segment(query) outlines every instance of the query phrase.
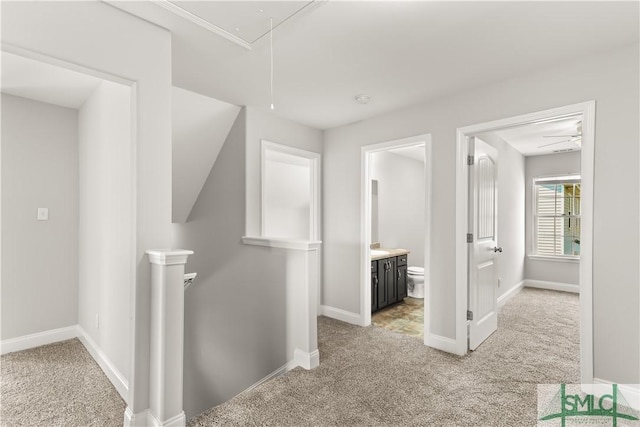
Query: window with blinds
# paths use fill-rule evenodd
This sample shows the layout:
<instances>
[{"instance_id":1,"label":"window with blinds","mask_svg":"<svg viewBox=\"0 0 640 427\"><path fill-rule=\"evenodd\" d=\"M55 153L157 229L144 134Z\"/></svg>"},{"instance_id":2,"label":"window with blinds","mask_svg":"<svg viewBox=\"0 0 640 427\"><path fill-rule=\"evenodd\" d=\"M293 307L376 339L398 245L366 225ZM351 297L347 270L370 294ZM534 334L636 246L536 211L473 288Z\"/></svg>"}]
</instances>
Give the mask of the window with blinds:
<instances>
[{"instance_id":1,"label":"window with blinds","mask_svg":"<svg viewBox=\"0 0 640 427\"><path fill-rule=\"evenodd\" d=\"M566 257L579 257L580 250L580 175L538 178L534 179L534 196L535 200L534 221L534 251L536 255Z\"/></svg>"}]
</instances>

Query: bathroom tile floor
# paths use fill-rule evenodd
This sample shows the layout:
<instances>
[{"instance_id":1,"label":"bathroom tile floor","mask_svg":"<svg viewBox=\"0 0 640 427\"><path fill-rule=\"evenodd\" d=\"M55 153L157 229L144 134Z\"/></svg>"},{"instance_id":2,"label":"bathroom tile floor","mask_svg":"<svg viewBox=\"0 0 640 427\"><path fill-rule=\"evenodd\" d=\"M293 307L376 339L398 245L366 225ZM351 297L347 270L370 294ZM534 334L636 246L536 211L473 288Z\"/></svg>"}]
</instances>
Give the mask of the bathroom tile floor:
<instances>
[{"instance_id":1,"label":"bathroom tile floor","mask_svg":"<svg viewBox=\"0 0 640 427\"><path fill-rule=\"evenodd\" d=\"M424 321L424 300L408 297L403 302L381 310L372 315L372 325L392 331L401 333L419 338L423 338Z\"/></svg>"}]
</instances>

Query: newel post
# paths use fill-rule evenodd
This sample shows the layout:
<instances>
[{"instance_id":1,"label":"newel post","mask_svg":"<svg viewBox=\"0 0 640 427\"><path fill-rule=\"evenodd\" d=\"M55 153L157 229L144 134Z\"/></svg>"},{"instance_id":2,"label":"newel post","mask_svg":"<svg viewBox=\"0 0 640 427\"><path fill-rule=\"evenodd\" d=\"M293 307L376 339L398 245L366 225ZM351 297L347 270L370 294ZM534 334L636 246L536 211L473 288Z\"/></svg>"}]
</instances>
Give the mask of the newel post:
<instances>
[{"instance_id":1,"label":"newel post","mask_svg":"<svg viewBox=\"0 0 640 427\"><path fill-rule=\"evenodd\" d=\"M151 265L151 313L150 336L150 405L149 410L152 423L156 426L185 426L186 418L183 408L183 370L184 338L184 272L187 259L194 252L189 250L147 250Z\"/></svg>"}]
</instances>

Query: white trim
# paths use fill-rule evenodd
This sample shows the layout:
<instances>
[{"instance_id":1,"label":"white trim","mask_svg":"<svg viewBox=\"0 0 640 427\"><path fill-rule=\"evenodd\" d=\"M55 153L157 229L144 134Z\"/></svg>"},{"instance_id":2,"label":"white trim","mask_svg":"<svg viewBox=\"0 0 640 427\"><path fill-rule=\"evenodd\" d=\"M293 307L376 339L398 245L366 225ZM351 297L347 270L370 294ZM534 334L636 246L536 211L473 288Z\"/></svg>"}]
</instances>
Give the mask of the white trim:
<instances>
[{"instance_id":1,"label":"white trim","mask_svg":"<svg viewBox=\"0 0 640 427\"><path fill-rule=\"evenodd\" d=\"M466 354L468 347L468 330L466 313L468 309L468 243L466 243L469 219L468 210L469 198L468 187L469 177L467 161L469 152L469 138L462 129L457 129L455 165L456 163L456 196L455 213L456 217L455 240L455 284L456 288L455 317L455 354Z\"/></svg>"},{"instance_id":2,"label":"white trim","mask_svg":"<svg viewBox=\"0 0 640 427\"><path fill-rule=\"evenodd\" d=\"M361 326L367 326L362 323L360 314L351 312L337 308L321 304L319 314L331 318L351 324Z\"/></svg>"},{"instance_id":3,"label":"white trim","mask_svg":"<svg viewBox=\"0 0 640 427\"><path fill-rule=\"evenodd\" d=\"M184 411L173 417L165 421L161 421L153 414L151 410L147 410L147 421L149 426L158 427L184 427L186 424L186 416Z\"/></svg>"},{"instance_id":4,"label":"white trim","mask_svg":"<svg viewBox=\"0 0 640 427\"><path fill-rule=\"evenodd\" d=\"M136 82L131 85L131 124L130 128L131 136L131 171L131 204L132 226L130 241L130 249L131 253L130 266L130 270L129 313L130 317L129 352L130 379L129 388L129 395L124 399L127 404L134 402L135 395L136 351L137 328L136 327L137 285L138 281L137 277L138 257L138 221L137 217L138 209L138 178L137 174L138 154L138 83Z\"/></svg>"},{"instance_id":5,"label":"white trim","mask_svg":"<svg viewBox=\"0 0 640 427\"><path fill-rule=\"evenodd\" d=\"M255 383L250 386L239 393L238 395L246 393L271 380L282 375L298 366L293 360L292 360L287 363L269 374Z\"/></svg>"},{"instance_id":6,"label":"white trim","mask_svg":"<svg viewBox=\"0 0 640 427\"><path fill-rule=\"evenodd\" d=\"M168 11L193 23L204 29L222 37L250 51L252 50L252 44L237 36L190 12L177 5L173 2L166 0L155 0L154 3Z\"/></svg>"},{"instance_id":7,"label":"white trim","mask_svg":"<svg viewBox=\"0 0 640 427\"><path fill-rule=\"evenodd\" d=\"M148 427L151 423L149 419L149 413L148 409L143 411L139 413L133 413L132 409L127 405L124 415L123 427Z\"/></svg>"},{"instance_id":8,"label":"white trim","mask_svg":"<svg viewBox=\"0 0 640 427\"><path fill-rule=\"evenodd\" d=\"M71 62L65 60L61 60L44 54L2 42L0 49L2 51L20 56L54 66L80 73L89 75L97 78L129 87L133 86L136 82L124 77L107 73Z\"/></svg>"},{"instance_id":9,"label":"white trim","mask_svg":"<svg viewBox=\"0 0 640 427\"><path fill-rule=\"evenodd\" d=\"M525 279L524 286L527 287L550 290L567 292L580 294L580 286L576 284L570 284L558 282L535 280Z\"/></svg>"},{"instance_id":10,"label":"white trim","mask_svg":"<svg viewBox=\"0 0 640 427\"><path fill-rule=\"evenodd\" d=\"M166 250L149 250L145 251L149 258L150 263L154 264L163 265L180 265L186 264L189 255L192 255L194 252L190 250L183 250L175 249L177 250L168 249Z\"/></svg>"},{"instance_id":11,"label":"white trim","mask_svg":"<svg viewBox=\"0 0 640 427\"><path fill-rule=\"evenodd\" d=\"M543 255L531 254L526 256L529 260L538 261L563 262L561 263L580 263L580 257L566 256L555 256Z\"/></svg>"},{"instance_id":12,"label":"white trim","mask_svg":"<svg viewBox=\"0 0 640 427\"><path fill-rule=\"evenodd\" d=\"M459 353L459 352L456 340L438 335L430 333L425 335L425 345L446 352L456 354L463 356L467 352ZM466 321L465 324L466 327Z\"/></svg>"},{"instance_id":13,"label":"white trim","mask_svg":"<svg viewBox=\"0 0 640 427\"><path fill-rule=\"evenodd\" d=\"M264 237L243 236L242 240L244 244L249 245L277 248L306 251L310 251L319 249L322 243L321 241L317 241L295 240L278 238Z\"/></svg>"},{"instance_id":14,"label":"white trim","mask_svg":"<svg viewBox=\"0 0 640 427\"><path fill-rule=\"evenodd\" d=\"M294 362L296 366L299 366L307 370L313 369L319 366L320 359L319 358L319 350L315 350L310 353L296 348L294 351Z\"/></svg>"},{"instance_id":15,"label":"white trim","mask_svg":"<svg viewBox=\"0 0 640 427\"><path fill-rule=\"evenodd\" d=\"M619 392L623 394L625 398L632 408L636 410L640 410L640 384L618 384L618 388ZM611 385L615 383L609 381L597 378L593 378L593 385ZM592 392L596 390L591 390Z\"/></svg>"},{"instance_id":16,"label":"white trim","mask_svg":"<svg viewBox=\"0 0 640 427\"><path fill-rule=\"evenodd\" d=\"M525 285L525 281L521 281L508 290L498 297L497 301L498 307L502 307L511 299L516 295L523 289Z\"/></svg>"},{"instance_id":17,"label":"white trim","mask_svg":"<svg viewBox=\"0 0 640 427\"><path fill-rule=\"evenodd\" d=\"M78 335L77 325L55 329L4 340L0 342L1 355L14 352L20 351L45 345L76 338Z\"/></svg>"},{"instance_id":18,"label":"white trim","mask_svg":"<svg viewBox=\"0 0 640 427\"><path fill-rule=\"evenodd\" d=\"M78 338L93 358L98 364L104 373L116 389L125 402L128 396L129 386L128 380L124 376L102 350L80 325L77 325L77 330Z\"/></svg>"},{"instance_id":19,"label":"white trim","mask_svg":"<svg viewBox=\"0 0 640 427\"><path fill-rule=\"evenodd\" d=\"M428 133L405 138L368 145L361 147L361 204L360 279L360 319L358 323L348 322L365 326L371 325L371 273L370 268L371 216L370 199L371 189L369 164L371 155L377 152L385 151L393 148L408 147L424 144L425 156L425 162L424 166L425 174L425 255L424 263L425 275L425 290L426 300L431 302L430 293L430 259L431 192L432 172L432 135ZM425 304L425 332L430 326L430 309L429 304Z\"/></svg>"},{"instance_id":20,"label":"white trim","mask_svg":"<svg viewBox=\"0 0 640 427\"><path fill-rule=\"evenodd\" d=\"M467 349L467 337L466 314L468 304L467 281L468 268L467 261L467 246L466 239L468 216L468 187L466 158L468 151L468 136L518 125L533 123L553 117L568 117L582 114L583 130L581 156L581 251L580 274L580 355L581 383L593 383L593 377L593 207L595 136L595 100L575 104L479 124L458 128L456 142L456 221L455 244L456 248L455 271L456 301L455 308L456 340L458 349Z\"/></svg>"}]
</instances>

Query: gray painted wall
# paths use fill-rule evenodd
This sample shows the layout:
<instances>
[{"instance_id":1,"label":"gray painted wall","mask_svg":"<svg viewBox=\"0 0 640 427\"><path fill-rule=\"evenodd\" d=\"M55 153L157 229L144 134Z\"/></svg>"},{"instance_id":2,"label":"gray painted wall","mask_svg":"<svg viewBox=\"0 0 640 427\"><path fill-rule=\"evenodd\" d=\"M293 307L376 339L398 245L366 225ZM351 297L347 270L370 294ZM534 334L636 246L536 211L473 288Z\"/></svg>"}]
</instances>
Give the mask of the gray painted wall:
<instances>
[{"instance_id":1,"label":"gray painted wall","mask_svg":"<svg viewBox=\"0 0 640 427\"><path fill-rule=\"evenodd\" d=\"M2 106L2 322L2 340L74 325L78 321L78 114L75 110L4 94L1 98ZM37 207L49 207L49 221L36 221Z\"/></svg>"},{"instance_id":2,"label":"gray painted wall","mask_svg":"<svg viewBox=\"0 0 640 427\"><path fill-rule=\"evenodd\" d=\"M432 247L431 273L432 295L431 332L449 338L455 337L455 224L455 178L456 128L468 125L595 99L597 103L596 122L593 290L594 294L594 359L595 377L619 383L640 383L640 338L638 331L640 315L637 309L640 299L638 261L640 254L638 239L628 237L640 235L638 220L620 221L620 212L625 212L627 218L637 219L639 215L638 167L639 111L637 96L639 89L639 47L633 46L537 71L530 74L342 127L325 131L324 172L324 227L323 304L355 313L359 312L360 290L359 263L360 255L360 167L362 146L427 133L433 136L433 184Z\"/></svg>"},{"instance_id":3,"label":"gray painted wall","mask_svg":"<svg viewBox=\"0 0 640 427\"><path fill-rule=\"evenodd\" d=\"M388 152L384 151L372 154L371 177L378 180L378 230L381 247L392 248L403 248L410 251L408 259L410 266L424 267L425 229L425 186L424 163L419 161Z\"/></svg>"},{"instance_id":4,"label":"gray painted wall","mask_svg":"<svg viewBox=\"0 0 640 427\"><path fill-rule=\"evenodd\" d=\"M293 357L293 347L287 344L286 297L287 254L283 250L244 245L240 239L245 233L245 194L247 150L258 148L262 131L257 128L251 141L247 136L248 118L244 108L239 114L193 208L189 221L175 226L176 246L195 250L190 258L185 271L198 273L197 279L185 294L185 356L184 403L187 417L224 402L286 364ZM269 117L261 114L260 129L271 126L276 130L268 134L270 141L288 143L298 126L278 119L270 122Z\"/></svg>"},{"instance_id":5,"label":"gray painted wall","mask_svg":"<svg viewBox=\"0 0 640 427\"><path fill-rule=\"evenodd\" d=\"M581 169L580 160L580 152L572 152L538 156L526 157L526 248L527 254L531 254L533 250L533 202L532 197L533 181L534 177L580 173ZM569 284L579 284L579 263L537 260L526 258L525 263L525 277L529 279L564 283Z\"/></svg>"}]
</instances>

